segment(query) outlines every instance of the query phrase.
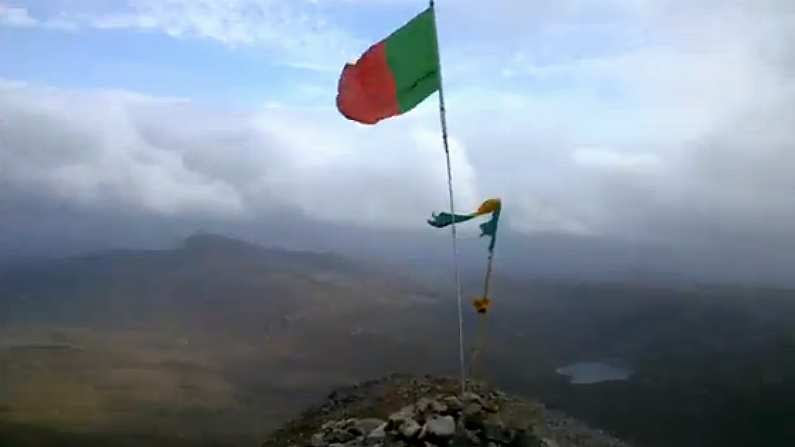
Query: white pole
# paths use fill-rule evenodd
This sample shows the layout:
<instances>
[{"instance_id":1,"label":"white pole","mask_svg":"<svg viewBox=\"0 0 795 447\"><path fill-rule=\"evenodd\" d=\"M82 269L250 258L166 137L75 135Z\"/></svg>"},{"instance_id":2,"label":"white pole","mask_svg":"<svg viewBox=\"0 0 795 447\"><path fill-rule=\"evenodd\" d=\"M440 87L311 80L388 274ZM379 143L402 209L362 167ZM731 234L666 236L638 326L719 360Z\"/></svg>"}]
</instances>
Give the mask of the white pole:
<instances>
[{"instance_id":1,"label":"white pole","mask_svg":"<svg viewBox=\"0 0 795 447\"><path fill-rule=\"evenodd\" d=\"M466 378L464 352L463 311L462 288L457 246L457 232L454 218L451 226L452 240L452 245L454 264L458 311L459 353L460 385L462 395L466 388ZM448 139L445 104L444 100L441 63L437 33L436 40L436 47L439 66L438 70L439 86L438 92L440 117L443 145L445 153L447 172L450 212L454 217L455 211L451 163ZM434 28L436 31L436 21L434 0L429 0L430 7L433 11L434 23Z\"/></svg>"}]
</instances>

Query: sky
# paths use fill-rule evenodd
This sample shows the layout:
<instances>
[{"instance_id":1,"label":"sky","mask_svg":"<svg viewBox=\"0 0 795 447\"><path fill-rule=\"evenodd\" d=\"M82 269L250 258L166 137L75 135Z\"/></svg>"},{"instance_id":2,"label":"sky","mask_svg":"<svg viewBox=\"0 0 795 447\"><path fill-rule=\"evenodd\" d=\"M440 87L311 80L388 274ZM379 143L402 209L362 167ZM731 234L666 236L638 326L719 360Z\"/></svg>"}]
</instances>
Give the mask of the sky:
<instances>
[{"instance_id":1,"label":"sky","mask_svg":"<svg viewBox=\"0 0 795 447\"><path fill-rule=\"evenodd\" d=\"M6 257L87 250L112 245L161 244L199 229L248 235L264 243L317 245L356 244L356 234L368 234L368 245L390 238L400 247L415 234L436 241L424 221L432 211L447 207L445 170L435 95L409 114L368 127L344 119L335 109L336 85L341 67L427 6L422 0L0 0L0 249ZM672 253L662 270L685 270L709 261L715 271L752 272L755 278L795 276L795 177L791 174L795 153L795 3L790 0L612 0L510 1L438 0L437 13L457 204L471 210L483 199L498 195L505 203L503 229L517 256L534 250L533 241L563 240L584 246L611 244L633 254L630 264ZM477 244L475 228L464 228L465 244Z\"/></svg>"}]
</instances>

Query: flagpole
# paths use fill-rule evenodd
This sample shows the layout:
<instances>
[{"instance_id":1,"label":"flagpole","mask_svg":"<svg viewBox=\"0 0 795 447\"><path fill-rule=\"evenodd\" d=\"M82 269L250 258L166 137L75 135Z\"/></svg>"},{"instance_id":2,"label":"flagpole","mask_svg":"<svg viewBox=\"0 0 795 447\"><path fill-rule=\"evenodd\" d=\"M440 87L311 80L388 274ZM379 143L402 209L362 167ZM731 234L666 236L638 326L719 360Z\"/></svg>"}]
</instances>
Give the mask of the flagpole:
<instances>
[{"instance_id":1,"label":"flagpole","mask_svg":"<svg viewBox=\"0 0 795 447\"><path fill-rule=\"evenodd\" d=\"M466 378L464 354L463 307L461 277L458 259L457 238L457 230L454 218L451 226L452 240L458 312L459 352L460 384L461 393L464 394L466 387ZM438 33L437 31L436 42L437 55L439 62L438 72L439 82L439 87L438 91L440 120L443 144L446 160L450 213L455 216L455 208L452 175L451 162L448 139L446 116L446 112L443 89L440 52L438 42ZM433 11L434 25L434 29L437 30L434 0L429 0L429 6Z\"/></svg>"}]
</instances>

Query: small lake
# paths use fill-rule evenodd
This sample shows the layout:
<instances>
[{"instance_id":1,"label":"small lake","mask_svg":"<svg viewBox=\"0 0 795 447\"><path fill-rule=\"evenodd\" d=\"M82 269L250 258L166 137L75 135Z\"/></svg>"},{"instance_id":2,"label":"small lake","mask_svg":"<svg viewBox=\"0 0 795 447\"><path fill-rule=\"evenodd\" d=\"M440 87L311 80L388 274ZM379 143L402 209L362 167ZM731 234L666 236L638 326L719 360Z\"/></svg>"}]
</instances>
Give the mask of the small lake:
<instances>
[{"instance_id":1,"label":"small lake","mask_svg":"<svg viewBox=\"0 0 795 447\"><path fill-rule=\"evenodd\" d=\"M560 375L569 376L571 384L592 384L609 381L620 381L627 380L634 372L630 369L616 366L601 362L579 362L559 368L555 371Z\"/></svg>"}]
</instances>

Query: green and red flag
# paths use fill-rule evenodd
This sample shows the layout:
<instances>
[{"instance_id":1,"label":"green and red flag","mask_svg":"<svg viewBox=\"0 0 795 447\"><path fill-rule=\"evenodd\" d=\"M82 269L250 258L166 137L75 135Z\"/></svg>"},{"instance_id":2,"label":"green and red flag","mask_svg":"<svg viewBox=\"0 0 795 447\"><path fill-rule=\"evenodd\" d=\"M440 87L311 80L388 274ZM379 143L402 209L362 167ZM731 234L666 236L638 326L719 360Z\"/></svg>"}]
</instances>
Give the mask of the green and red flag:
<instances>
[{"instance_id":1,"label":"green and red flag","mask_svg":"<svg viewBox=\"0 0 795 447\"><path fill-rule=\"evenodd\" d=\"M370 47L355 64L346 64L341 74L338 87L337 106L340 112L349 119L366 124L374 124L386 118L408 112L430 95L439 89L440 83L437 37L435 23L434 10L431 6L386 38Z\"/></svg>"}]
</instances>

